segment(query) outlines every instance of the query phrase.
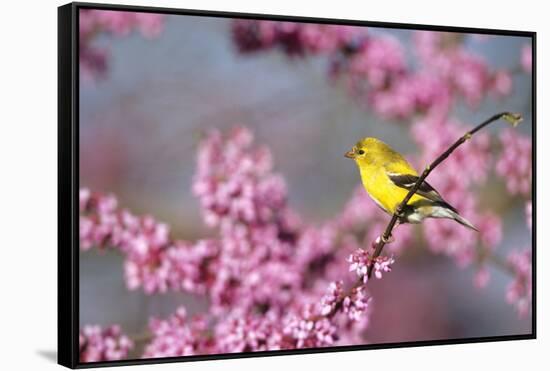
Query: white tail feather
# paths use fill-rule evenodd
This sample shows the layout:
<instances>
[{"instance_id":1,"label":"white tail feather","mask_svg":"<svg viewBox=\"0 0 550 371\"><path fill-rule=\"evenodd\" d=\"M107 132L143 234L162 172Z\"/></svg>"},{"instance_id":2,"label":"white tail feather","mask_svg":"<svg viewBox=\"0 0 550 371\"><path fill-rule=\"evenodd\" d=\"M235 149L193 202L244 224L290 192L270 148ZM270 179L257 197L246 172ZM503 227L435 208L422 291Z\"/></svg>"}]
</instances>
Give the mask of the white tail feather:
<instances>
[{"instance_id":1,"label":"white tail feather","mask_svg":"<svg viewBox=\"0 0 550 371\"><path fill-rule=\"evenodd\" d=\"M471 229L476 231L479 232L479 230L470 222L466 219L461 216L457 213L450 209L443 207L437 207L437 209L432 213L431 217L438 218L445 218L452 219L464 226Z\"/></svg>"}]
</instances>

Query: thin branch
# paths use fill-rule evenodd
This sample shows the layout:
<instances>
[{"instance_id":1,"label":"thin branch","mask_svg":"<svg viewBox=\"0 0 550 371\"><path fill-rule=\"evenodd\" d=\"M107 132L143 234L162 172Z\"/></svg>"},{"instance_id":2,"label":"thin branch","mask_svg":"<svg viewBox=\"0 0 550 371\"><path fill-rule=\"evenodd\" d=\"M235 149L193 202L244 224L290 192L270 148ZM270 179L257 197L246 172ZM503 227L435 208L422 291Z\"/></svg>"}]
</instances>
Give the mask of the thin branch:
<instances>
[{"instance_id":1,"label":"thin branch","mask_svg":"<svg viewBox=\"0 0 550 371\"><path fill-rule=\"evenodd\" d=\"M469 131L461 137L429 165L425 169L414 185L396 209L381 238L379 238L372 258L373 262L378 257L379 257L386 243L391 237L393 229L395 226L407 203L420 187L423 182L432 171L439 165L453 152L461 145L471 138L474 134L491 123L499 120L500 119L504 119L515 126L522 120L521 114L507 112L503 112L494 115ZM374 267L374 263L368 266L367 277L370 278Z\"/></svg>"}]
</instances>

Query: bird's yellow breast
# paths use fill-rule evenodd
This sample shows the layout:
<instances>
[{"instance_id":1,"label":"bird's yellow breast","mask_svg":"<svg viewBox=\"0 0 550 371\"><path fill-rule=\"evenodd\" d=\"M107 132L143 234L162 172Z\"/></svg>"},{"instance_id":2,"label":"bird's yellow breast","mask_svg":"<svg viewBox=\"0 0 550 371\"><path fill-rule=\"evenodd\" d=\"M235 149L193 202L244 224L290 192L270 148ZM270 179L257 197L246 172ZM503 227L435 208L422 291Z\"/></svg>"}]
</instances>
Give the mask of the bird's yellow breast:
<instances>
[{"instance_id":1,"label":"bird's yellow breast","mask_svg":"<svg viewBox=\"0 0 550 371\"><path fill-rule=\"evenodd\" d=\"M409 192L406 189L396 186L389 177L386 168L382 166L376 166L365 164L358 164L360 171L362 183L369 196L382 208L388 213L393 214L398 206ZM407 204L411 204L423 198L414 194ZM411 173L409 168L406 173Z\"/></svg>"}]
</instances>

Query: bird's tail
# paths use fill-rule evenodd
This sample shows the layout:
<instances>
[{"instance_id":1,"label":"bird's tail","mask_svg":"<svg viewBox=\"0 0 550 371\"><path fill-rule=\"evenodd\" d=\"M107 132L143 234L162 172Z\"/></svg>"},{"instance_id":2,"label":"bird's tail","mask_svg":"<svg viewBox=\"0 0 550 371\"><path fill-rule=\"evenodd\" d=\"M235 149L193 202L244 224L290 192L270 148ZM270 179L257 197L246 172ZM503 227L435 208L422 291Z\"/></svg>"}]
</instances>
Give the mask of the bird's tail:
<instances>
[{"instance_id":1,"label":"bird's tail","mask_svg":"<svg viewBox=\"0 0 550 371\"><path fill-rule=\"evenodd\" d=\"M480 231L469 221L460 215L457 210L446 202L441 202L436 213L431 216L438 218L445 218L452 219L464 226L478 232Z\"/></svg>"},{"instance_id":2,"label":"bird's tail","mask_svg":"<svg viewBox=\"0 0 550 371\"><path fill-rule=\"evenodd\" d=\"M452 212L453 215L452 218L453 219L462 225L473 230L477 232L479 232L479 230L470 222L466 219L461 216L457 213L456 212Z\"/></svg>"}]
</instances>

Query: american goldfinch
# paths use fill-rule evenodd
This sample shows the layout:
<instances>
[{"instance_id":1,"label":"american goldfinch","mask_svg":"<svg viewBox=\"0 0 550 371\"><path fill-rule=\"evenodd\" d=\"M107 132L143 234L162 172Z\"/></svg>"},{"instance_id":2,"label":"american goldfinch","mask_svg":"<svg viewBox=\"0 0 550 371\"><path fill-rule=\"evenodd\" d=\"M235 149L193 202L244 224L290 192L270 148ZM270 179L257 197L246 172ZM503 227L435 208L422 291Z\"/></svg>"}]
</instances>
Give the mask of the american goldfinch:
<instances>
[{"instance_id":1,"label":"american goldfinch","mask_svg":"<svg viewBox=\"0 0 550 371\"><path fill-rule=\"evenodd\" d=\"M360 172L361 178L364 188L377 205L392 216L396 209L419 178L418 174L402 155L395 151L385 143L375 138L366 138L359 141L345 156L355 160ZM478 231L469 221L459 215L457 210L445 201L442 197L431 185L424 181L408 202L398 220L401 223L420 223L426 218L445 218L452 219L469 228Z\"/></svg>"}]
</instances>

